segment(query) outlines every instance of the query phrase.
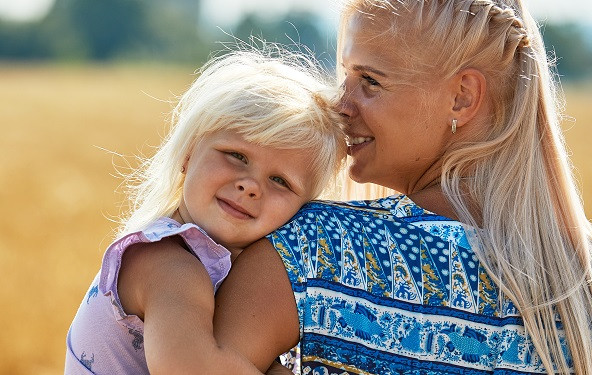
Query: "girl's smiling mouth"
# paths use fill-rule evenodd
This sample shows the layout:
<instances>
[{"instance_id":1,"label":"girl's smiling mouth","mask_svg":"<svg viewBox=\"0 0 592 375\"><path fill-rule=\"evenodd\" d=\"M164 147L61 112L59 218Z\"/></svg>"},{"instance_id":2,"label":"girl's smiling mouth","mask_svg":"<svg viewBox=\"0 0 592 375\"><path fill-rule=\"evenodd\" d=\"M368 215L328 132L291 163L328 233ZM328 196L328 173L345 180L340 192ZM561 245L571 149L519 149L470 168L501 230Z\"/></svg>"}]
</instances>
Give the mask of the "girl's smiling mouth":
<instances>
[{"instance_id":1,"label":"girl's smiling mouth","mask_svg":"<svg viewBox=\"0 0 592 375\"><path fill-rule=\"evenodd\" d=\"M241 206L232 201L220 198L217 198L218 203L221 208L227 213L231 216L240 219L252 219L253 217L248 211Z\"/></svg>"}]
</instances>

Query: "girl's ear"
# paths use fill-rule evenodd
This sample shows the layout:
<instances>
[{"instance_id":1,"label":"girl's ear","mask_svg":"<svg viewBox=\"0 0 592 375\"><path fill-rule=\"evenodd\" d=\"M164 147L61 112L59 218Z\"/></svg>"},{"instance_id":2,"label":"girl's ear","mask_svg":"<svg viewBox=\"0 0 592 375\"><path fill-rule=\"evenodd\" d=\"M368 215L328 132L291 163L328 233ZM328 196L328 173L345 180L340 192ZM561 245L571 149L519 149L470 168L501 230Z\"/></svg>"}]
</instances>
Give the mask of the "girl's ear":
<instances>
[{"instance_id":1,"label":"girl's ear","mask_svg":"<svg viewBox=\"0 0 592 375\"><path fill-rule=\"evenodd\" d=\"M457 127L461 127L475 117L482 105L485 96L486 88L486 80L484 75L478 69L470 68L462 70L452 78L451 85L453 98L452 115L452 119L456 119L457 123Z\"/></svg>"}]
</instances>

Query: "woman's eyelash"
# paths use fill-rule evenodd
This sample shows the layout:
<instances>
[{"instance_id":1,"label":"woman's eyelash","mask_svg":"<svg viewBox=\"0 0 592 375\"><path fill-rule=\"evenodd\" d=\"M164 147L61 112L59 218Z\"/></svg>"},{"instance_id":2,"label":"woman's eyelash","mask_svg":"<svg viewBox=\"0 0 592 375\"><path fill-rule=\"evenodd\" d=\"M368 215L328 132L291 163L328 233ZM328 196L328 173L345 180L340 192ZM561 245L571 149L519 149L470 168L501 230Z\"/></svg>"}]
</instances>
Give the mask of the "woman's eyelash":
<instances>
[{"instance_id":1,"label":"woman's eyelash","mask_svg":"<svg viewBox=\"0 0 592 375\"><path fill-rule=\"evenodd\" d=\"M378 81L377 81L373 78L368 75L364 74L363 73L362 78L365 80L371 85L376 85L376 86L380 85Z\"/></svg>"}]
</instances>

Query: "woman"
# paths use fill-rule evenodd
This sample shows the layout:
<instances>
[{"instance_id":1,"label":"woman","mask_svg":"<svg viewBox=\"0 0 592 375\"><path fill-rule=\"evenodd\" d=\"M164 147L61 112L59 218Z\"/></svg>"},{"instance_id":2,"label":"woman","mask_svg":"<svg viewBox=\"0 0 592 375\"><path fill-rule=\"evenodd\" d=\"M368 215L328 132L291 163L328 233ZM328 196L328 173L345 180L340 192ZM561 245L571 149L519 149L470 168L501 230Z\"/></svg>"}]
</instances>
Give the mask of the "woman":
<instances>
[{"instance_id":1,"label":"woman","mask_svg":"<svg viewBox=\"0 0 592 375\"><path fill-rule=\"evenodd\" d=\"M290 223L242 253L218 295L215 322L218 337L246 354L262 370L275 356L300 341L303 373L335 374L350 373L452 373L475 372L592 374L591 226L584 215L562 141L553 86L540 33L521 0L352 0L343 8L338 54L344 91L340 104L349 140L350 178L361 183L371 182L404 193L380 200L349 203L314 203L304 208Z\"/></svg>"}]
</instances>

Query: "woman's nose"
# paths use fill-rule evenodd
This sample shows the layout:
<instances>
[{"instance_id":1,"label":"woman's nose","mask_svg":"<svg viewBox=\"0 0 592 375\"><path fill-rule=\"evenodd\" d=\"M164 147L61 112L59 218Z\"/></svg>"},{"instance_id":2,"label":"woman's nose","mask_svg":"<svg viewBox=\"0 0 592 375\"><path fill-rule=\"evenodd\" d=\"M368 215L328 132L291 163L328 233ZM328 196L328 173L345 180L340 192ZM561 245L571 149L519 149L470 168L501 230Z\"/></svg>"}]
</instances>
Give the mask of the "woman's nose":
<instances>
[{"instance_id":1,"label":"woman's nose","mask_svg":"<svg viewBox=\"0 0 592 375\"><path fill-rule=\"evenodd\" d=\"M344 81L341 86L341 95L337 104L337 110L341 115L347 119L351 118L351 117L355 116L356 112L356 107L354 103L353 92L348 89L347 81Z\"/></svg>"},{"instance_id":2,"label":"woman's nose","mask_svg":"<svg viewBox=\"0 0 592 375\"><path fill-rule=\"evenodd\" d=\"M349 119L354 116L355 108L352 104L351 102L344 100L344 97L342 97L338 105L337 109L340 115L346 119L346 120Z\"/></svg>"},{"instance_id":3,"label":"woman's nose","mask_svg":"<svg viewBox=\"0 0 592 375\"><path fill-rule=\"evenodd\" d=\"M243 178L236 181L235 186L241 193L248 194L249 198L258 199L261 197L261 188L259 183L255 179L248 177L250 178Z\"/></svg>"}]
</instances>

